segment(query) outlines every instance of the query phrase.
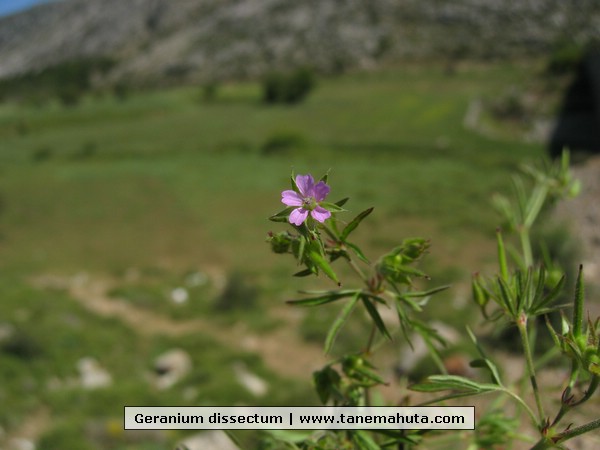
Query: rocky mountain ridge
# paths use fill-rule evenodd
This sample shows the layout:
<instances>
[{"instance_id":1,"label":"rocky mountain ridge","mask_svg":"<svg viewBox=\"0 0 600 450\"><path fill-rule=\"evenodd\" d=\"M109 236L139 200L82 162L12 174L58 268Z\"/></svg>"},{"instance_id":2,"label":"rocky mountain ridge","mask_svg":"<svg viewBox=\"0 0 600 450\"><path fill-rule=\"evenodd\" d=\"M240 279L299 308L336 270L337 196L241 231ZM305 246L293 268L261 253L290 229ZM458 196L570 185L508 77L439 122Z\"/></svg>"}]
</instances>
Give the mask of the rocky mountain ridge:
<instances>
[{"instance_id":1,"label":"rocky mountain ridge","mask_svg":"<svg viewBox=\"0 0 600 450\"><path fill-rule=\"evenodd\" d=\"M86 57L109 57L117 62L107 77L109 81L124 79L163 80L232 78L255 77L270 70L309 65L323 72L334 72L353 67L371 68L385 62L413 58L495 58L536 55L549 50L560 41L584 42L600 36L600 3L592 0L455 0L451 2L439 0L258 0L64 0L40 5L25 12L0 19L0 79L42 69L65 60Z\"/></svg>"}]
</instances>

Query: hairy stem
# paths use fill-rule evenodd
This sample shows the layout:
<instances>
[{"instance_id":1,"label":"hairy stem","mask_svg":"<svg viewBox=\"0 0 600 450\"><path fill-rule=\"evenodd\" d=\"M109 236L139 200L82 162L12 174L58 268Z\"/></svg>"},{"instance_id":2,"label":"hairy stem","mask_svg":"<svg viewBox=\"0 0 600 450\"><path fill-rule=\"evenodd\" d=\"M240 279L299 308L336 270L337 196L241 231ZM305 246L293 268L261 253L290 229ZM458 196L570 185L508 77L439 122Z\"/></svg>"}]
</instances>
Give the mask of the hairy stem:
<instances>
[{"instance_id":1,"label":"hairy stem","mask_svg":"<svg viewBox=\"0 0 600 450\"><path fill-rule=\"evenodd\" d=\"M600 428L600 418L593 421L578 427L567 430L555 436L552 440L556 443L561 443L578 436L594 430Z\"/></svg>"},{"instance_id":2,"label":"hairy stem","mask_svg":"<svg viewBox=\"0 0 600 450\"><path fill-rule=\"evenodd\" d=\"M543 422L545 418L545 415L536 378L535 371L528 334L527 329L527 316L522 315L517 322L517 325L521 339L526 361L526 365L538 412L538 421L537 425L540 430L543 426Z\"/></svg>"}]
</instances>

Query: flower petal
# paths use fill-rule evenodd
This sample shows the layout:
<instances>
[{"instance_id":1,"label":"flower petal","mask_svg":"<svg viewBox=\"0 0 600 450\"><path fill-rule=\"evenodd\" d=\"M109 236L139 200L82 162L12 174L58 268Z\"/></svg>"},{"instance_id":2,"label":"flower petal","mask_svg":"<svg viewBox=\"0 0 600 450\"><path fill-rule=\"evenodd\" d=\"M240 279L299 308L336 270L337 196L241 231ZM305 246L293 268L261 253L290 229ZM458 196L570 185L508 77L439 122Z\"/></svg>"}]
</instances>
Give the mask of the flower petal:
<instances>
[{"instance_id":1,"label":"flower petal","mask_svg":"<svg viewBox=\"0 0 600 450\"><path fill-rule=\"evenodd\" d=\"M303 198L296 192L292 190L286 190L281 193L282 197L281 202L288 206L302 206L303 204Z\"/></svg>"},{"instance_id":2,"label":"flower petal","mask_svg":"<svg viewBox=\"0 0 600 450\"><path fill-rule=\"evenodd\" d=\"M313 197L314 197L316 201L323 201L326 197L330 191L330 188L325 182L321 181L315 185L313 189Z\"/></svg>"},{"instance_id":3,"label":"flower petal","mask_svg":"<svg viewBox=\"0 0 600 450\"><path fill-rule=\"evenodd\" d=\"M297 175L295 180L298 188L301 194L305 197L311 196L314 186L314 180L311 174L306 175Z\"/></svg>"},{"instance_id":4,"label":"flower petal","mask_svg":"<svg viewBox=\"0 0 600 450\"><path fill-rule=\"evenodd\" d=\"M296 208L296 209L292 211L289 217L289 219L290 223L295 224L293 225L299 226L305 221L308 216L309 211L303 208Z\"/></svg>"},{"instance_id":5,"label":"flower petal","mask_svg":"<svg viewBox=\"0 0 600 450\"><path fill-rule=\"evenodd\" d=\"M316 206L314 210L312 211L311 212L312 217L319 222L323 223L323 222L331 216L331 212L320 206Z\"/></svg>"}]
</instances>

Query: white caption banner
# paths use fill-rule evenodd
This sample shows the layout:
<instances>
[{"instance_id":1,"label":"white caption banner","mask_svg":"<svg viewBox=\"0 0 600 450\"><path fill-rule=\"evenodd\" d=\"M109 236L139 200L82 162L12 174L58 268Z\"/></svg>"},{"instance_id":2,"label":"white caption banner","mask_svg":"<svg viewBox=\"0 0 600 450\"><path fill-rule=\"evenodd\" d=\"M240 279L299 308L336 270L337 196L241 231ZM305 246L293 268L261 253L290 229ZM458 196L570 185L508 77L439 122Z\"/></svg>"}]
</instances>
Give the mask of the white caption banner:
<instances>
[{"instance_id":1,"label":"white caption banner","mask_svg":"<svg viewBox=\"0 0 600 450\"><path fill-rule=\"evenodd\" d=\"M125 406L124 425L125 430L142 429L238 429L270 430L327 429L425 429L448 430L473 430L475 426L475 410L474 406L458 407L336 407L331 406L317 407L173 407Z\"/></svg>"}]
</instances>

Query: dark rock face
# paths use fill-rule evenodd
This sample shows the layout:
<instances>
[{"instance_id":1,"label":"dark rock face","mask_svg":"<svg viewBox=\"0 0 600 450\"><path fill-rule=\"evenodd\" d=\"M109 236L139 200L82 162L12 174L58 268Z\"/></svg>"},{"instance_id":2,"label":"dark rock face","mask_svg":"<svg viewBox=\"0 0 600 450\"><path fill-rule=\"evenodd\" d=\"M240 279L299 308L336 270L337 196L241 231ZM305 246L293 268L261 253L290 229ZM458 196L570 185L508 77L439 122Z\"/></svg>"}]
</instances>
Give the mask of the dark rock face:
<instances>
[{"instance_id":1,"label":"dark rock face","mask_svg":"<svg viewBox=\"0 0 600 450\"><path fill-rule=\"evenodd\" d=\"M563 106L550 142L550 154L554 157L559 157L564 147L574 151L582 151L594 153L600 153L600 49L593 49L586 54L580 64L575 78L565 95Z\"/></svg>"},{"instance_id":2,"label":"dark rock face","mask_svg":"<svg viewBox=\"0 0 600 450\"><path fill-rule=\"evenodd\" d=\"M113 80L136 78L141 79L251 77L270 71L309 65L321 71L334 72L353 67L371 67L385 61L407 58L441 58L450 60L463 57L490 58L533 55L550 48L557 40L567 37L579 42L594 36L600 28L600 3L592 1L534 0L527 1L505 0L343 0L126 0L64 0L42 5L23 13L0 19L0 78L39 69L68 59L98 56L110 56L120 61L110 74Z\"/></svg>"}]
</instances>

